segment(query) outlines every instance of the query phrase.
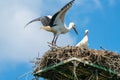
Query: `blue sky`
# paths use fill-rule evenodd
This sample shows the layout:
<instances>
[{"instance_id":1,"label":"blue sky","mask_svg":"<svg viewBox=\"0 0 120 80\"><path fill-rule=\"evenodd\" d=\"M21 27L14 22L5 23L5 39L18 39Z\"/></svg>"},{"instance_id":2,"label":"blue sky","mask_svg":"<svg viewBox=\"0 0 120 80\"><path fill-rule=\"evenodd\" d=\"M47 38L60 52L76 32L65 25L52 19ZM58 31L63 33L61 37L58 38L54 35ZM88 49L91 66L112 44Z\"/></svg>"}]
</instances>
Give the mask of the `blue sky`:
<instances>
[{"instance_id":1,"label":"blue sky","mask_svg":"<svg viewBox=\"0 0 120 80\"><path fill-rule=\"evenodd\" d=\"M48 50L49 48L47 42L52 40L53 36L52 33L47 32L39 29L41 25L39 22L34 23L30 25L25 29L24 30L24 25L31 20L40 16L48 15L52 15L65 5L66 3L70 1L71 0L4 0L0 1L0 53L0 62L1 66L0 67L0 80L15 80L23 74L32 70L33 68L32 69L33 64L30 63L30 61L36 59L34 58L38 56L38 51L40 54L39 56L42 56L44 52ZM68 26L70 21L75 22L79 35L77 36L72 29L69 33L59 36L57 43L60 46L72 45L76 45L82 38L84 34L84 32L87 28L89 31L89 48L96 49L101 49L98 47L102 46L107 49L110 50L120 53L120 35L119 37L120 31L120 19L119 21L120 15L120 0L76 0L72 7L67 13L65 17L65 21ZM26 78L30 79L34 77L30 74L29 73L28 77L19 78L18 80L25 80Z\"/></svg>"}]
</instances>

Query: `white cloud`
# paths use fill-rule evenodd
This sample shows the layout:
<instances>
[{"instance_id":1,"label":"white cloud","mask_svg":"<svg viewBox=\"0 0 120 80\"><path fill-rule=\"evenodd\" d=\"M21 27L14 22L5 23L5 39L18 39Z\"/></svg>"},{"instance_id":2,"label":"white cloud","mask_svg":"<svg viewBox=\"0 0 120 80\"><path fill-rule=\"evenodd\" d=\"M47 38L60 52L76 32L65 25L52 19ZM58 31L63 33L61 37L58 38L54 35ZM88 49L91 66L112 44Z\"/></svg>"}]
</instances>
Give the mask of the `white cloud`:
<instances>
[{"instance_id":1,"label":"white cloud","mask_svg":"<svg viewBox=\"0 0 120 80\"><path fill-rule=\"evenodd\" d=\"M102 6L101 0L76 0L75 3L75 5L79 7L81 13L94 12L92 11L98 10L102 10L103 8L103 4Z\"/></svg>"}]
</instances>

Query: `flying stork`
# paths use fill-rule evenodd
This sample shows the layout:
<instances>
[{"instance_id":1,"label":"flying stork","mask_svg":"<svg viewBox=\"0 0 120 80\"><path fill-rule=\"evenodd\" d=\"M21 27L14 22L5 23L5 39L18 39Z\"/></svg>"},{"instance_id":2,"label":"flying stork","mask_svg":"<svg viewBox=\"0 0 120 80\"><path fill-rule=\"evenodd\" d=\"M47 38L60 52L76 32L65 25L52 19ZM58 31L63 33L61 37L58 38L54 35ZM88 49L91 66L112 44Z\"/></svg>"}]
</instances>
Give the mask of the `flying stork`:
<instances>
[{"instance_id":1,"label":"flying stork","mask_svg":"<svg viewBox=\"0 0 120 80\"><path fill-rule=\"evenodd\" d=\"M55 45L56 45L56 40L57 42L58 37L60 34L64 34L68 32L73 28L77 35L78 33L76 29L75 23L71 22L69 25L69 27L67 27L64 23L64 18L67 11L71 8L73 3L75 0L73 0L68 3L62 8L52 16L50 16L50 15L37 18L33 20L26 24L26 26L33 22L37 21L41 21L41 22L43 26L40 28L43 29L49 32L52 32L54 36L52 42L52 46Z\"/></svg>"}]
</instances>

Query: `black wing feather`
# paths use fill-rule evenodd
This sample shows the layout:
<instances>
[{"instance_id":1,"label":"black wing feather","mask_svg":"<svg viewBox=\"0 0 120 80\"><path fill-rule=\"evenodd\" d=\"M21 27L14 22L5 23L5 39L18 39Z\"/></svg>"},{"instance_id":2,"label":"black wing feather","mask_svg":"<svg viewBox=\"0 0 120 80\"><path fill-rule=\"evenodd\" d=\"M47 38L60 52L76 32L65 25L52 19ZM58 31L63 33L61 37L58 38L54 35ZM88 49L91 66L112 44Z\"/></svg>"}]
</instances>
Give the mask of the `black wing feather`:
<instances>
[{"instance_id":1,"label":"black wing feather","mask_svg":"<svg viewBox=\"0 0 120 80\"><path fill-rule=\"evenodd\" d=\"M49 27L54 27L52 26L56 25L58 24L54 24L55 18L56 20L57 15L67 7L70 7L68 6L72 5L72 3L76 0L73 0L68 3L62 8L61 7L61 11L60 9L57 13L54 14L51 20L49 25L51 26ZM67 11L66 10L66 12L67 12Z\"/></svg>"}]
</instances>

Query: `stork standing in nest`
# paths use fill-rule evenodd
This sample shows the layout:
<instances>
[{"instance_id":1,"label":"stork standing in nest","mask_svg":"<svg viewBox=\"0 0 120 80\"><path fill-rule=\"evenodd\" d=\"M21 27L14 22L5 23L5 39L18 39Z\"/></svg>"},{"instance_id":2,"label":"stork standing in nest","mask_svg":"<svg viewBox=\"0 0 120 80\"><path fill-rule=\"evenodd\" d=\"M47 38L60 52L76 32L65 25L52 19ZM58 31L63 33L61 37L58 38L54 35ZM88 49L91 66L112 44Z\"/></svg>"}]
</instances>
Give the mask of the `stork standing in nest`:
<instances>
[{"instance_id":1,"label":"stork standing in nest","mask_svg":"<svg viewBox=\"0 0 120 80\"><path fill-rule=\"evenodd\" d=\"M88 48L88 30L85 30L85 33L83 38L76 46L83 48Z\"/></svg>"},{"instance_id":2,"label":"stork standing in nest","mask_svg":"<svg viewBox=\"0 0 120 80\"><path fill-rule=\"evenodd\" d=\"M33 20L26 24L26 26L33 22L37 21L41 21L41 22L43 26L40 28L43 29L49 32L52 32L54 36L51 44L53 45L51 46L55 46L56 44L56 40L57 42L58 37L60 34L64 34L68 32L73 28L77 35L79 33L77 32L75 24L72 22L68 25L70 26L68 28L64 23L64 18L66 13L72 6L72 5L75 0L73 0L71 1L65 5L62 9L57 12L52 16L48 15L50 16L46 16L40 17L38 18Z\"/></svg>"}]
</instances>

